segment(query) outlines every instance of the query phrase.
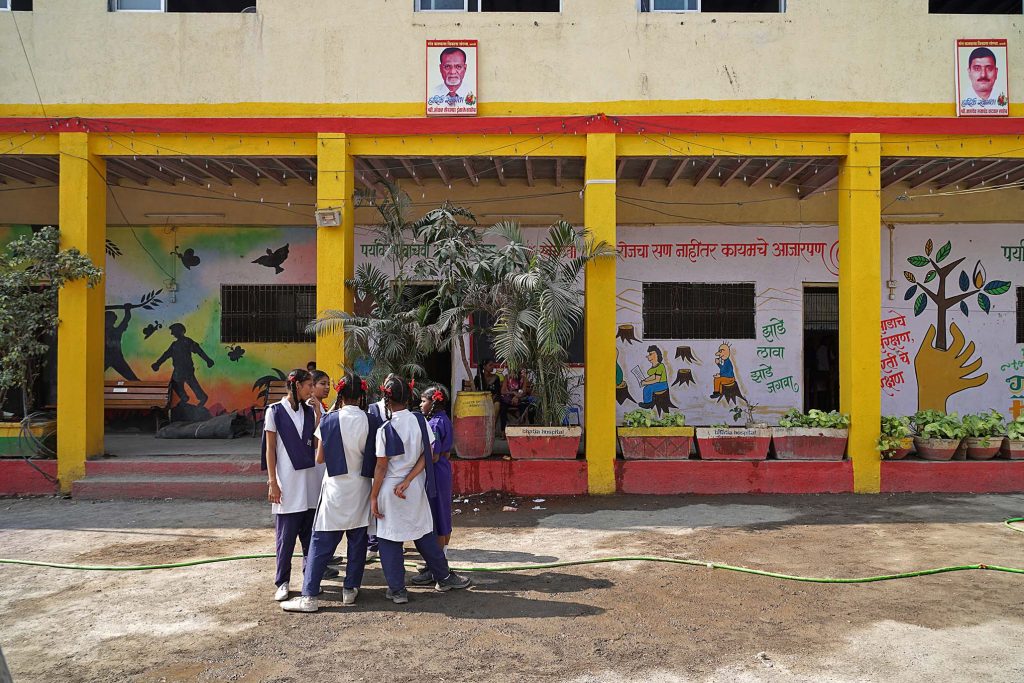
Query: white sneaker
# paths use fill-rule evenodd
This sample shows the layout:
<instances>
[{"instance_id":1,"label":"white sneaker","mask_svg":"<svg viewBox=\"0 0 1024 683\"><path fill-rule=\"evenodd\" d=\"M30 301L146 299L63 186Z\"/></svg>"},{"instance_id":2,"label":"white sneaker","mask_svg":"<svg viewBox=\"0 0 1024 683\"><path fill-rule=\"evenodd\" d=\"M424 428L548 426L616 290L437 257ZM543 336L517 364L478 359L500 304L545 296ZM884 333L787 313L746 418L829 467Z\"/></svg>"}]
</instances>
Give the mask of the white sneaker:
<instances>
[{"instance_id":1,"label":"white sneaker","mask_svg":"<svg viewBox=\"0 0 1024 683\"><path fill-rule=\"evenodd\" d=\"M343 588L342 595L343 601L343 605L354 605L357 597L359 593L359 589L355 588L351 589Z\"/></svg>"},{"instance_id":2,"label":"white sneaker","mask_svg":"<svg viewBox=\"0 0 1024 683\"><path fill-rule=\"evenodd\" d=\"M318 602L317 598L309 596L301 596L281 603L282 610L290 612L313 613L318 611Z\"/></svg>"},{"instance_id":3,"label":"white sneaker","mask_svg":"<svg viewBox=\"0 0 1024 683\"><path fill-rule=\"evenodd\" d=\"M290 590L289 589L289 584L286 582L277 587L274 598L274 600L278 602L282 602L288 599Z\"/></svg>"}]
</instances>

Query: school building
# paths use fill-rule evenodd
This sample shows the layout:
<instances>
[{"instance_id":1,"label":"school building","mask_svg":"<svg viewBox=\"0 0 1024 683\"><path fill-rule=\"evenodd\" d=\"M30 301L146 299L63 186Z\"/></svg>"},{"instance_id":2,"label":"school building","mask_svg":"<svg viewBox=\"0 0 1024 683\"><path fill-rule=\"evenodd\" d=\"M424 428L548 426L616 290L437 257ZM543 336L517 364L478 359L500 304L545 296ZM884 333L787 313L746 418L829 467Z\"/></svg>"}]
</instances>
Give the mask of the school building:
<instances>
[{"instance_id":1,"label":"school building","mask_svg":"<svg viewBox=\"0 0 1024 683\"><path fill-rule=\"evenodd\" d=\"M468 488L498 486L521 493L1023 491L1022 462L882 462L875 447L880 417L926 408L1019 415L1024 402L1024 110L1013 98L1024 91L1021 0L392 0L0 0L0 239L45 224L59 225L64 247L78 247L106 270L104 282L92 290L77 282L62 290L53 388L58 428L57 478L66 492L104 455L103 380L166 380L179 371L189 399L217 412L248 409L270 380L313 359L330 373L343 363L340 337L307 338L302 328L319 311L358 306L345 283L359 263L375 257L365 227L378 219L373 203L384 181L397 182L421 212L450 200L473 211L483 227L506 218L539 227L564 218L619 248L619 256L589 265L579 363L585 384L580 398L586 457L566 462L473 461L456 463ZM666 400L694 425L736 424L733 401L711 398L724 345L741 395L771 424L788 408L839 408L852 416L847 458L841 462L625 462L616 456L616 425L638 403L654 346L673 380ZM459 44L474 88L451 90L437 48ZM340 226L315 228L315 208L340 208ZM181 338L200 350L181 358ZM976 58L988 69L977 77L970 71Z\"/></svg>"}]
</instances>

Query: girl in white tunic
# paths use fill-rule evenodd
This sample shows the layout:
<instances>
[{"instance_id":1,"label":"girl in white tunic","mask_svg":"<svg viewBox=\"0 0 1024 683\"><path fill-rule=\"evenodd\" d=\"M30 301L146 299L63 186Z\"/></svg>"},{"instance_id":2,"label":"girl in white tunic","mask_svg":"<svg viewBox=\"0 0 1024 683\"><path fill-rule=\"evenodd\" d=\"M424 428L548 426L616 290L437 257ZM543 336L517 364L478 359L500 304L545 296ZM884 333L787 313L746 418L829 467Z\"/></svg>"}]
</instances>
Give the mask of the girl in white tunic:
<instances>
[{"instance_id":1,"label":"girl in white tunic","mask_svg":"<svg viewBox=\"0 0 1024 683\"><path fill-rule=\"evenodd\" d=\"M289 373L286 383L289 395L266 410L262 453L263 467L268 473L268 497L275 519L277 567L275 577L275 600L282 601L288 599L292 557L296 540L301 543L304 564L307 556L324 467L315 463L314 430L316 426L315 412L305 402L310 397L313 383L309 371L297 368Z\"/></svg>"},{"instance_id":2,"label":"girl in white tunic","mask_svg":"<svg viewBox=\"0 0 1024 683\"><path fill-rule=\"evenodd\" d=\"M434 439L422 414L409 412L407 406L411 396L411 386L399 377L390 376L381 389L387 401L386 424L377 432L376 445L377 458L371 495L371 510L377 521L377 534L381 564L388 586L387 597L397 604L408 603L403 556L403 543L410 540L414 543L436 580L435 589L442 592L470 586L470 580L451 572L434 532L433 523L427 495L433 488L432 468L425 467L432 459L430 443Z\"/></svg>"},{"instance_id":3,"label":"girl in white tunic","mask_svg":"<svg viewBox=\"0 0 1024 683\"><path fill-rule=\"evenodd\" d=\"M336 384L337 398L334 409L324 415L315 433L319 443L315 462L325 464L327 469L316 510L309 557L304 573L302 596L282 603L284 611L315 612L319 609L316 596L321 592L321 579L344 534L347 538L347 558L343 594L343 605L354 605L361 584L365 567L370 506L371 477L374 473L376 433L381 424L378 418L366 414L359 407L367 386L357 375L347 374Z\"/></svg>"}]
</instances>

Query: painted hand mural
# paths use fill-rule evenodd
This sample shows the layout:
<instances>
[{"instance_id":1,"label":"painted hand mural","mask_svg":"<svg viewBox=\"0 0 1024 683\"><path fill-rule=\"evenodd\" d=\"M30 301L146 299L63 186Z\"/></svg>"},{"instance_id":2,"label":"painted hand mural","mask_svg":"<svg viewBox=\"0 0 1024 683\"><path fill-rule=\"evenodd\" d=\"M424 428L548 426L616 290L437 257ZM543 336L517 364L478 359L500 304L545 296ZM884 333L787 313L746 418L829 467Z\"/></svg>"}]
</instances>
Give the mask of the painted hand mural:
<instances>
[{"instance_id":1,"label":"painted hand mural","mask_svg":"<svg viewBox=\"0 0 1024 683\"><path fill-rule=\"evenodd\" d=\"M947 400L956 393L983 385L988 379L987 372L974 377L968 376L982 367L982 359L970 360L975 351L974 341L967 343L963 333L954 322L950 328L953 342L944 350L937 348L934 344L937 334L935 326L930 326L914 361L918 385L918 402L919 410L936 410L945 412Z\"/></svg>"}]
</instances>

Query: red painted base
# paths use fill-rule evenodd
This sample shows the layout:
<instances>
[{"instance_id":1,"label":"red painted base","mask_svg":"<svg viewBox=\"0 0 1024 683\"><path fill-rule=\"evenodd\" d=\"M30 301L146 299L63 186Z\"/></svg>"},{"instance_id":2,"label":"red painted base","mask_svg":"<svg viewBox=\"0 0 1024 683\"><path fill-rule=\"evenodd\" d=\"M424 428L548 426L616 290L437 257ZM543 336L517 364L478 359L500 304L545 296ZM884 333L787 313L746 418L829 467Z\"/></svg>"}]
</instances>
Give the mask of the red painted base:
<instances>
[{"instance_id":1,"label":"red painted base","mask_svg":"<svg viewBox=\"0 0 1024 683\"><path fill-rule=\"evenodd\" d=\"M0 464L0 496L27 495L51 495L57 493L58 486L47 479L23 460L19 459L1 459ZM52 477L57 477L57 465L55 460L32 460L34 464Z\"/></svg>"},{"instance_id":2,"label":"red painted base","mask_svg":"<svg viewBox=\"0 0 1024 683\"><path fill-rule=\"evenodd\" d=\"M581 460L562 461L554 460L521 461L497 459L473 460L456 460L452 461L453 471L453 493L461 495L477 494L492 491L501 491L521 495L583 495L587 493L587 463Z\"/></svg>"},{"instance_id":3,"label":"red painted base","mask_svg":"<svg viewBox=\"0 0 1024 683\"><path fill-rule=\"evenodd\" d=\"M685 461L617 461L617 488L623 494L657 494L664 495L689 493L698 494L766 493L800 494L811 493L844 493L853 491L853 471L851 462L800 462L756 461L737 462L689 460Z\"/></svg>"},{"instance_id":4,"label":"red painted base","mask_svg":"<svg viewBox=\"0 0 1024 683\"><path fill-rule=\"evenodd\" d=\"M1024 462L1003 460L985 461L963 461L933 462L914 459L893 462L884 460L881 464L881 493L908 492L981 493L1015 493L1024 492Z\"/></svg>"}]
</instances>

